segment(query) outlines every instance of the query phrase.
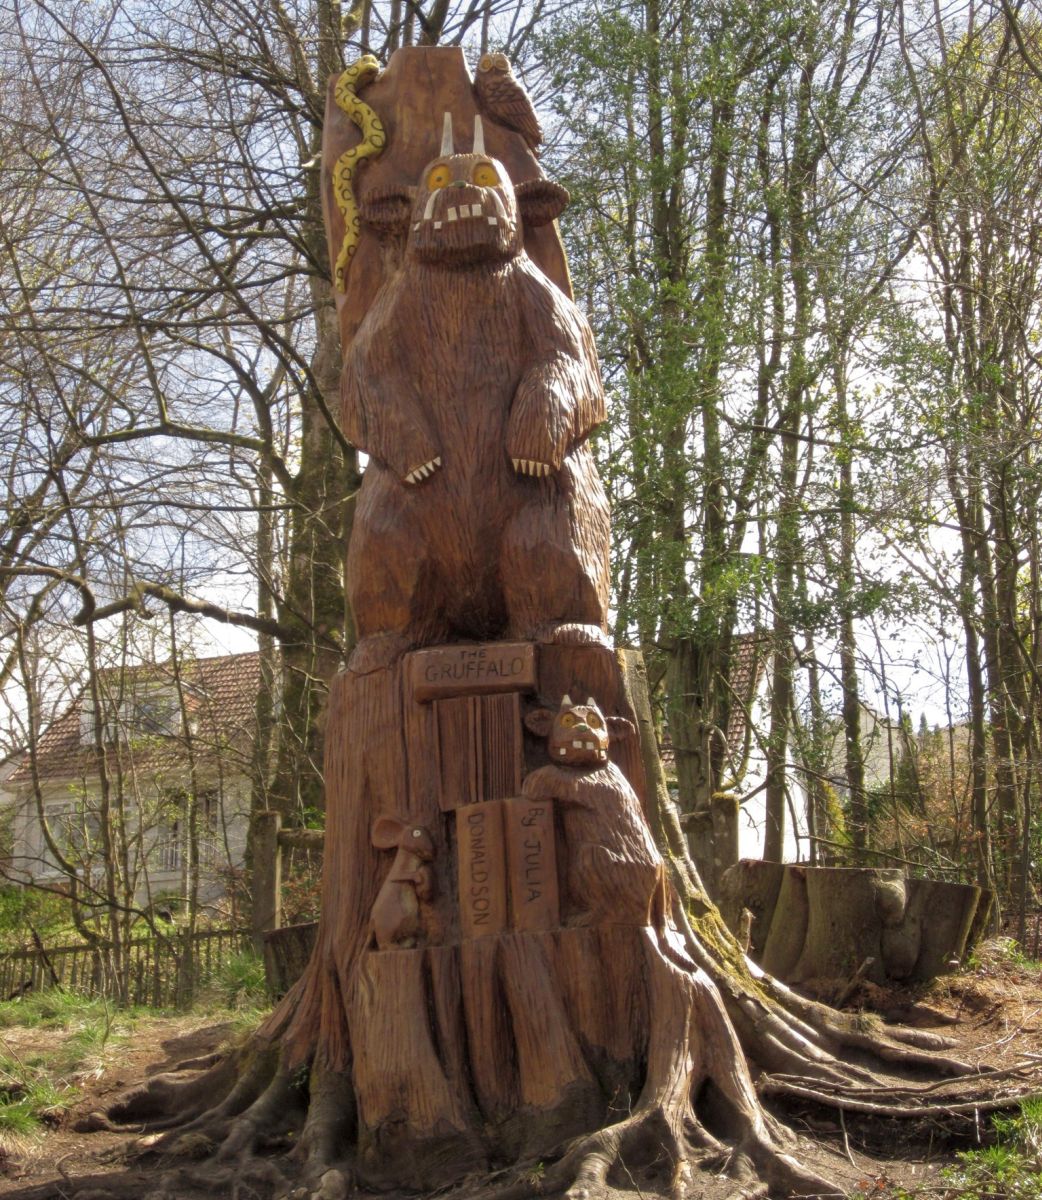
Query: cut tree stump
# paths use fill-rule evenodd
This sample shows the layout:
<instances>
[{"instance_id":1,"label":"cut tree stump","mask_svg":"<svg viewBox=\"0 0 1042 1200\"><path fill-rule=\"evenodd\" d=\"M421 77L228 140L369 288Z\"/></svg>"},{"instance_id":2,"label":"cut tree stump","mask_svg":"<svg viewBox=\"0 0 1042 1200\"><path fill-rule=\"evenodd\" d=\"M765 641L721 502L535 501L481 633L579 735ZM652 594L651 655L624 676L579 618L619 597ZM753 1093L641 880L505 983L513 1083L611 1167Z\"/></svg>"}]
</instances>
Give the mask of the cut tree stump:
<instances>
[{"instance_id":1,"label":"cut tree stump","mask_svg":"<svg viewBox=\"0 0 1042 1200\"><path fill-rule=\"evenodd\" d=\"M317 928L317 921L272 929L263 935L263 955L268 993L276 1000L287 993L304 972L313 950Z\"/></svg>"},{"instance_id":2,"label":"cut tree stump","mask_svg":"<svg viewBox=\"0 0 1042 1200\"><path fill-rule=\"evenodd\" d=\"M773 976L791 984L815 980L849 980L868 958L873 960L863 976L874 982L924 983L949 970L966 956L982 892L977 885L926 879L911 879L898 869L816 867L743 860L723 875L721 911L731 930L738 930L742 908L748 908L754 915L750 947L751 957Z\"/></svg>"}]
</instances>

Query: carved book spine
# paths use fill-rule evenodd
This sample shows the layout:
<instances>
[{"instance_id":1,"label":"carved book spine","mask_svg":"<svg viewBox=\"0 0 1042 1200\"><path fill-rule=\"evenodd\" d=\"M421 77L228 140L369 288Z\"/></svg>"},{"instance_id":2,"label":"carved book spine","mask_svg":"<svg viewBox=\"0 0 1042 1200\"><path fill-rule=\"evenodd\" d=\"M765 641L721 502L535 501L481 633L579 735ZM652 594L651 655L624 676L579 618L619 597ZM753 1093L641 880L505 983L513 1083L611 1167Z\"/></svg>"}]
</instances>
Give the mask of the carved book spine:
<instances>
[{"instance_id":1,"label":"carved book spine","mask_svg":"<svg viewBox=\"0 0 1042 1200\"><path fill-rule=\"evenodd\" d=\"M507 926L507 896L503 828L503 804L500 800L469 805L456 810L459 881L459 899L461 930L465 938L477 938L502 932Z\"/></svg>"},{"instance_id":2,"label":"carved book spine","mask_svg":"<svg viewBox=\"0 0 1042 1200\"><path fill-rule=\"evenodd\" d=\"M507 861L512 929L519 931L545 931L557 928L559 924L559 901L554 824L553 800L536 801L523 797L506 800L504 805Z\"/></svg>"}]
</instances>

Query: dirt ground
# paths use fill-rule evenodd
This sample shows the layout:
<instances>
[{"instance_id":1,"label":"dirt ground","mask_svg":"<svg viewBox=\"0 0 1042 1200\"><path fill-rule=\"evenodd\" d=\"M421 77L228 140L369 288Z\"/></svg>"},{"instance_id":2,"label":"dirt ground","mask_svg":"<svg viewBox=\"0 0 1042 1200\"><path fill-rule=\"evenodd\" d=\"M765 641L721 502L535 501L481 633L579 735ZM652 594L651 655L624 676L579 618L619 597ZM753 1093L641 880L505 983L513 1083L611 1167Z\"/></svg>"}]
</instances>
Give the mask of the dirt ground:
<instances>
[{"instance_id":1,"label":"dirt ground","mask_svg":"<svg viewBox=\"0 0 1042 1200\"><path fill-rule=\"evenodd\" d=\"M106 1107L119 1094L146 1077L172 1068L177 1063L210 1053L228 1041L232 1026L203 1016L149 1017L138 1024L135 1038L78 1082L83 1097L56 1125L31 1142L0 1150L0 1196L15 1200L114 1200L132 1196L141 1200L200 1200L227 1196L232 1200L260 1200L269 1190L245 1176L230 1187L206 1188L185 1180L183 1161L160 1156L131 1131L80 1133L74 1127L86 1114ZM973 970L935 982L929 989L911 992L863 986L844 1007L878 1012L887 1019L943 1033L955 1042L954 1055L972 1063L1006 1068L1032 1054L1042 1055L1042 969L1018 962L1000 948L989 948ZM846 1116L842 1121L832 1111L789 1106L776 1110L799 1138L793 1153L849 1193L881 1200L895 1186L941 1198L947 1189L938 1186L938 1171L953 1162L955 1153L988 1138L988 1118L966 1117L956 1131L946 1124ZM13 1027L0 1035L5 1050L26 1057L54 1031ZM734 1192L725 1180L700 1177L701 1200L713 1200ZM618 1195L647 1200L642 1187ZM286 1159L272 1160L292 1179ZM198 1174L200 1164L185 1165Z\"/></svg>"}]
</instances>

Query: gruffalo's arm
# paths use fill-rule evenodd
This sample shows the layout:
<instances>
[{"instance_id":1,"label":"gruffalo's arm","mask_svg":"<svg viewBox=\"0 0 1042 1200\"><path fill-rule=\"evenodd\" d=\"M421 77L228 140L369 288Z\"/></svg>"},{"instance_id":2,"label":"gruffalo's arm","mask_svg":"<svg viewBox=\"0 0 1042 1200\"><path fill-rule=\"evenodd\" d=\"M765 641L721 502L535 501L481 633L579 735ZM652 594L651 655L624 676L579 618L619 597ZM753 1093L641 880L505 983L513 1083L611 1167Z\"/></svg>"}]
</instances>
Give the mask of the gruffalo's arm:
<instances>
[{"instance_id":1,"label":"gruffalo's arm","mask_svg":"<svg viewBox=\"0 0 1042 1200\"><path fill-rule=\"evenodd\" d=\"M571 447L585 439L606 417L604 396L593 338L587 321L575 305L531 263L524 259L519 274L519 296L526 333L526 346L533 359L521 378L513 401L508 432L507 451L518 472L543 476L559 469Z\"/></svg>"},{"instance_id":2,"label":"gruffalo's arm","mask_svg":"<svg viewBox=\"0 0 1042 1200\"><path fill-rule=\"evenodd\" d=\"M423 363L415 360L416 346L405 334L410 325L408 308L419 302L414 289L409 285L407 267L401 276L383 286L346 354L341 379L341 418L345 437L356 447L396 473L407 484L417 484L441 466L441 450L425 416L416 381L423 378ZM403 233L412 197L407 189L368 192L360 204L361 219L380 233L390 235Z\"/></svg>"},{"instance_id":3,"label":"gruffalo's arm","mask_svg":"<svg viewBox=\"0 0 1042 1200\"><path fill-rule=\"evenodd\" d=\"M341 380L341 413L344 435L351 444L391 470L407 484L417 484L441 466L441 450L425 416L415 385L416 374L409 372L402 359L407 356L400 337L394 335L395 322L381 322L374 319L368 328L363 328L346 355ZM366 319L379 317L376 304Z\"/></svg>"}]
</instances>

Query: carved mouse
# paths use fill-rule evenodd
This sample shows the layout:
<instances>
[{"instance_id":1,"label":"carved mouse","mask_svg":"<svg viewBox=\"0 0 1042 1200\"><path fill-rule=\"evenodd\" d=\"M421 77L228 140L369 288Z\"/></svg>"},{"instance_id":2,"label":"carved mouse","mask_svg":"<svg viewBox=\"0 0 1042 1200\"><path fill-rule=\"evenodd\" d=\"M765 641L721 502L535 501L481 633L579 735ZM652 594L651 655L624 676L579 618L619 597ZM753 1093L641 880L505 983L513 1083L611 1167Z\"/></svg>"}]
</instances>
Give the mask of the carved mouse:
<instances>
[{"instance_id":1,"label":"carved mouse","mask_svg":"<svg viewBox=\"0 0 1042 1200\"><path fill-rule=\"evenodd\" d=\"M406 239L401 269L383 284L345 355L341 386L343 427L349 441L370 456L357 503L347 565L347 585L360 638L351 666L360 672L381 665L408 648L464 638L603 641L608 591L608 507L587 439L606 412L592 333L578 309L533 263L524 250L524 227L552 222L568 201L567 191L543 178L513 185L502 164L485 153L481 118L475 118L473 151L455 153L448 113L441 153L427 165L416 188L368 191L359 200L361 219L385 235Z\"/></svg>"},{"instance_id":2,"label":"carved mouse","mask_svg":"<svg viewBox=\"0 0 1042 1200\"><path fill-rule=\"evenodd\" d=\"M425 827L406 823L385 813L374 820L371 833L372 844L379 849L397 851L391 869L382 885L371 910L371 925L378 949L415 947L421 929L420 905L433 899L434 881L431 865L435 852L432 836Z\"/></svg>"},{"instance_id":3,"label":"carved mouse","mask_svg":"<svg viewBox=\"0 0 1042 1200\"><path fill-rule=\"evenodd\" d=\"M571 912L568 924L661 925L665 901L664 864L652 837L638 798L624 774L608 757L609 741L634 734L634 725L624 717L605 717L593 697L578 705L566 693L557 712L540 707L524 717L529 730L546 738L551 764L531 772L523 782L523 795L532 799L554 799L561 813L566 853L566 880Z\"/></svg>"}]
</instances>

